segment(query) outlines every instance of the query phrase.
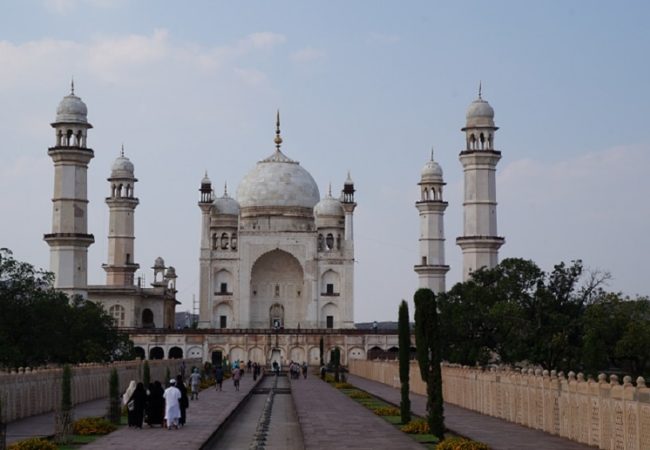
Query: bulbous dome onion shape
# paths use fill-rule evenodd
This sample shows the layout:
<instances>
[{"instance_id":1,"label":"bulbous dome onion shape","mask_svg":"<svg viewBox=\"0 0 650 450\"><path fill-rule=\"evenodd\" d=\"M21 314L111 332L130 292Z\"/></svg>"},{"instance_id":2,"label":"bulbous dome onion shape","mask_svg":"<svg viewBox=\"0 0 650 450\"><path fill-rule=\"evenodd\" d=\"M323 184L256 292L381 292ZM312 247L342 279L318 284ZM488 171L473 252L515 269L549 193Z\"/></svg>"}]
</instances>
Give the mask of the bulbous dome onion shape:
<instances>
[{"instance_id":1,"label":"bulbous dome onion shape","mask_svg":"<svg viewBox=\"0 0 650 450\"><path fill-rule=\"evenodd\" d=\"M466 115L466 128L477 127L494 127L494 111L488 102L479 97L479 98L475 100L469 105Z\"/></svg>"},{"instance_id":2,"label":"bulbous dome onion shape","mask_svg":"<svg viewBox=\"0 0 650 450\"><path fill-rule=\"evenodd\" d=\"M87 124L87 107L83 101L80 98L73 94L69 94L62 99L57 108L56 122L71 123L76 123Z\"/></svg>"},{"instance_id":3,"label":"bulbous dome onion shape","mask_svg":"<svg viewBox=\"0 0 650 450\"><path fill-rule=\"evenodd\" d=\"M120 177L123 178L132 178L134 175L134 166L132 162L127 157L123 156L119 156L114 162L111 169L111 177L116 178Z\"/></svg>"},{"instance_id":4,"label":"bulbous dome onion shape","mask_svg":"<svg viewBox=\"0 0 650 450\"><path fill-rule=\"evenodd\" d=\"M340 202L340 201L334 198L329 194L321 200L314 208L314 214L318 216L344 216L344 211Z\"/></svg>"},{"instance_id":5,"label":"bulbous dome onion shape","mask_svg":"<svg viewBox=\"0 0 650 450\"><path fill-rule=\"evenodd\" d=\"M228 194L224 194L223 196L215 199L213 203L215 207L213 210L213 214L235 215L235 216L239 215L240 207L239 203L235 199L231 198Z\"/></svg>"},{"instance_id":6,"label":"bulbous dome onion shape","mask_svg":"<svg viewBox=\"0 0 650 450\"><path fill-rule=\"evenodd\" d=\"M318 202L320 198L318 187L312 176L297 162L285 156L281 151L277 150L272 156L260 161L256 165L244 178L238 187L237 196L241 208L254 207L299 207L312 209Z\"/></svg>"},{"instance_id":7,"label":"bulbous dome onion shape","mask_svg":"<svg viewBox=\"0 0 650 450\"><path fill-rule=\"evenodd\" d=\"M161 257L157 257L155 260L154 264L154 268L163 268L165 267L165 263L163 258Z\"/></svg>"},{"instance_id":8,"label":"bulbous dome onion shape","mask_svg":"<svg viewBox=\"0 0 650 450\"><path fill-rule=\"evenodd\" d=\"M424 166L421 172L421 182L434 181L442 181L443 171L441 167L438 163L433 160L429 160Z\"/></svg>"}]
</instances>

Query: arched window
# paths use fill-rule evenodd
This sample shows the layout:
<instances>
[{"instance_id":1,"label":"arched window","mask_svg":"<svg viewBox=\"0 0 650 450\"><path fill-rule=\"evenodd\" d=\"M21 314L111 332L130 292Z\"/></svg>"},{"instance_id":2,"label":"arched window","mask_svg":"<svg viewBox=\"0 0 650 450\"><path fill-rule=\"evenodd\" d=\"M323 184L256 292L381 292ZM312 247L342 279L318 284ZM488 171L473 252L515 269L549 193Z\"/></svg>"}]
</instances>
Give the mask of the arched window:
<instances>
[{"instance_id":1,"label":"arched window","mask_svg":"<svg viewBox=\"0 0 650 450\"><path fill-rule=\"evenodd\" d=\"M334 238L332 233L328 233L326 239L326 249L329 250L333 249L334 247Z\"/></svg>"},{"instance_id":2,"label":"arched window","mask_svg":"<svg viewBox=\"0 0 650 450\"><path fill-rule=\"evenodd\" d=\"M119 305L114 305L109 308L109 315L113 318L115 326L120 327L125 327L125 310L123 306Z\"/></svg>"},{"instance_id":3,"label":"arched window","mask_svg":"<svg viewBox=\"0 0 650 450\"><path fill-rule=\"evenodd\" d=\"M340 250L341 248L341 234L337 234L337 249Z\"/></svg>"},{"instance_id":4,"label":"arched window","mask_svg":"<svg viewBox=\"0 0 650 450\"><path fill-rule=\"evenodd\" d=\"M324 249L324 238L322 234L319 234L318 237L318 251L323 251Z\"/></svg>"},{"instance_id":5,"label":"arched window","mask_svg":"<svg viewBox=\"0 0 650 450\"><path fill-rule=\"evenodd\" d=\"M236 250L237 246L237 233L235 232L231 234L231 239L230 246L232 250Z\"/></svg>"},{"instance_id":6,"label":"arched window","mask_svg":"<svg viewBox=\"0 0 650 450\"><path fill-rule=\"evenodd\" d=\"M142 311L142 327L145 328L153 328L155 327L154 320L154 315L152 311L147 308Z\"/></svg>"},{"instance_id":7,"label":"arched window","mask_svg":"<svg viewBox=\"0 0 650 450\"><path fill-rule=\"evenodd\" d=\"M212 247L213 249L217 249L218 247L218 236L215 232L212 236Z\"/></svg>"},{"instance_id":8,"label":"arched window","mask_svg":"<svg viewBox=\"0 0 650 450\"><path fill-rule=\"evenodd\" d=\"M229 238L228 234L224 232L221 236L221 249L227 249L229 245Z\"/></svg>"}]
</instances>

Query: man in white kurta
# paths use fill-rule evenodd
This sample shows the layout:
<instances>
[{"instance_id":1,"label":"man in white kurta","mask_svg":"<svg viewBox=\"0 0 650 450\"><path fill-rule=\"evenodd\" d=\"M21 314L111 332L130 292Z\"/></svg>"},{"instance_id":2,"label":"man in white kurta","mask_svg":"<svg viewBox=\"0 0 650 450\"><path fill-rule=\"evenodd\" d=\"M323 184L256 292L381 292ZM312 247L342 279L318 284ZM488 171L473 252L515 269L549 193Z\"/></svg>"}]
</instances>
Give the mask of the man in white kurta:
<instances>
[{"instance_id":1,"label":"man in white kurta","mask_svg":"<svg viewBox=\"0 0 650 450\"><path fill-rule=\"evenodd\" d=\"M181 415L179 401L181 397L181 392L176 386L176 380L172 379L170 382L170 386L164 391L165 407L165 417L167 428L171 430L172 426L177 429L179 420Z\"/></svg>"}]
</instances>

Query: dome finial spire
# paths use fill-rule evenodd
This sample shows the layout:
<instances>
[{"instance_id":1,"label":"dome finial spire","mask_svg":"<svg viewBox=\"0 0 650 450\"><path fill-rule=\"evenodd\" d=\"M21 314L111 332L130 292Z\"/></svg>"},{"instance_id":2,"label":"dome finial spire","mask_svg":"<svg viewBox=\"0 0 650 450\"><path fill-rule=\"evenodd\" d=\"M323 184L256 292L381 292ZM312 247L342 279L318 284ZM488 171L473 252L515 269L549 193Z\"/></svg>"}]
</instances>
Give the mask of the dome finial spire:
<instances>
[{"instance_id":1,"label":"dome finial spire","mask_svg":"<svg viewBox=\"0 0 650 450\"><path fill-rule=\"evenodd\" d=\"M74 95L74 78L72 75L71 80L71 95Z\"/></svg>"},{"instance_id":2,"label":"dome finial spire","mask_svg":"<svg viewBox=\"0 0 650 450\"><path fill-rule=\"evenodd\" d=\"M280 153L280 147L283 141L280 135L280 115L279 110L278 108L276 115L276 136L274 140L274 141L276 145L276 151Z\"/></svg>"},{"instance_id":3,"label":"dome finial spire","mask_svg":"<svg viewBox=\"0 0 650 450\"><path fill-rule=\"evenodd\" d=\"M432 145L431 150L431 159L429 160L434 161L434 148Z\"/></svg>"},{"instance_id":4,"label":"dome finial spire","mask_svg":"<svg viewBox=\"0 0 650 450\"><path fill-rule=\"evenodd\" d=\"M331 185L331 180L329 183L328 192L328 196L330 196L330 198L332 194Z\"/></svg>"},{"instance_id":5,"label":"dome finial spire","mask_svg":"<svg viewBox=\"0 0 650 450\"><path fill-rule=\"evenodd\" d=\"M124 144L122 143L121 147L121 151L120 156L123 157L124 157Z\"/></svg>"},{"instance_id":6,"label":"dome finial spire","mask_svg":"<svg viewBox=\"0 0 650 450\"><path fill-rule=\"evenodd\" d=\"M481 99L482 99L482 81L479 81L478 98Z\"/></svg>"},{"instance_id":7,"label":"dome finial spire","mask_svg":"<svg viewBox=\"0 0 650 450\"><path fill-rule=\"evenodd\" d=\"M228 196L227 185L227 181L224 181L224 196Z\"/></svg>"}]
</instances>

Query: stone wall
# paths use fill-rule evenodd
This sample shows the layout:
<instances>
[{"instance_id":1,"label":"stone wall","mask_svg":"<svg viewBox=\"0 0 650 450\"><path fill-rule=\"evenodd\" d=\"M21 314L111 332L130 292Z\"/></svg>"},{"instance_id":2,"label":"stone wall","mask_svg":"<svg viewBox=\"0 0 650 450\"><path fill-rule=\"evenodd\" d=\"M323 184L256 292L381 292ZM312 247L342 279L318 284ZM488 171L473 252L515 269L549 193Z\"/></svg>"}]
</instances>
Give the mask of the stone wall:
<instances>
[{"instance_id":1,"label":"stone wall","mask_svg":"<svg viewBox=\"0 0 650 450\"><path fill-rule=\"evenodd\" d=\"M511 371L507 370L485 370L443 365L443 393L445 401L468 409L561 436L602 449L633 450L650 450L650 391L642 377L638 378L634 386L630 377L624 377L622 385L614 374L608 378L601 374L597 380L585 380L583 375L570 372L566 377L562 372L558 373L538 370ZM391 361L356 361L350 361L350 370L353 374L394 386L399 387L398 363ZM426 390L416 362L412 362L410 373L411 392L425 394Z\"/></svg>"},{"instance_id":2,"label":"stone wall","mask_svg":"<svg viewBox=\"0 0 650 450\"><path fill-rule=\"evenodd\" d=\"M10 373L0 371L0 398L2 402L2 408L3 420L7 422L55 410L59 405L60 401L62 369L58 368L32 370L28 369ZM142 381L143 361L138 360L107 364L87 364L74 366L72 370L72 400L74 404L80 403L101 398L108 396L110 372L114 366L117 370L119 379L120 393L124 392L130 380ZM152 381L157 380L163 382L167 367L172 375L178 374L182 360L153 360L148 362ZM191 366L200 365L202 361L186 359L185 362L188 374Z\"/></svg>"}]
</instances>

